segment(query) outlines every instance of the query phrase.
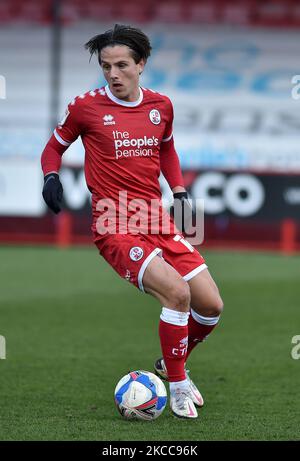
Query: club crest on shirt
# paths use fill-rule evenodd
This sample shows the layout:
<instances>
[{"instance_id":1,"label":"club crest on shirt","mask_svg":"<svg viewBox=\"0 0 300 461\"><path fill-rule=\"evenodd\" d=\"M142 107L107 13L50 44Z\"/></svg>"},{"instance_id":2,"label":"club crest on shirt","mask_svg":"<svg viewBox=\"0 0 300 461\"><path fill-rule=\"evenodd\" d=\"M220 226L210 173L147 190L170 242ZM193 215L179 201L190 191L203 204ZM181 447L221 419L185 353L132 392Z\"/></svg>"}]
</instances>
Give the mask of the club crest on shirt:
<instances>
[{"instance_id":1,"label":"club crest on shirt","mask_svg":"<svg viewBox=\"0 0 300 461\"><path fill-rule=\"evenodd\" d=\"M150 121L154 124L157 125L161 122L161 118L160 113L157 109L152 109L149 114Z\"/></svg>"},{"instance_id":2,"label":"club crest on shirt","mask_svg":"<svg viewBox=\"0 0 300 461\"><path fill-rule=\"evenodd\" d=\"M143 256L144 253L142 248L140 247L132 247L130 250L129 255L131 259L131 260L135 261L139 261Z\"/></svg>"}]
</instances>

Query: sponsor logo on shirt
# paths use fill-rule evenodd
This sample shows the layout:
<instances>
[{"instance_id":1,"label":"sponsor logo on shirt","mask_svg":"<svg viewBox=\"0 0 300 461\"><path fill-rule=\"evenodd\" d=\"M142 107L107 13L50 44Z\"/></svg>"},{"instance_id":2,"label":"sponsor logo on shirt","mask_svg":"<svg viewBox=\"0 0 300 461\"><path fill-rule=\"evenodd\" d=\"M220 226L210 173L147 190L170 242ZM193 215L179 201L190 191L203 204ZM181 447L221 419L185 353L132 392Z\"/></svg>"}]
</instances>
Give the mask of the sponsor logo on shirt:
<instances>
[{"instance_id":1,"label":"sponsor logo on shirt","mask_svg":"<svg viewBox=\"0 0 300 461\"><path fill-rule=\"evenodd\" d=\"M160 113L157 109L154 109L150 111L149 116L150 120L153 124L157 125L161 122L161 118Z\"/></svg>"},{"instance_id":2,"label":"sponsor logo on shirt","mask_svg":"<svg viewBox=\"0 0 300 461\"><path fill-rule=\"evenodd\" d=\"M113 131L114 144L115 148L116 159L124 157L152 156L153 152L152 147L155 147L159 145L159 139L154 136L150 137L144 136L140 138L131 138L129 132Z\"/></svg>"}]
</instances>

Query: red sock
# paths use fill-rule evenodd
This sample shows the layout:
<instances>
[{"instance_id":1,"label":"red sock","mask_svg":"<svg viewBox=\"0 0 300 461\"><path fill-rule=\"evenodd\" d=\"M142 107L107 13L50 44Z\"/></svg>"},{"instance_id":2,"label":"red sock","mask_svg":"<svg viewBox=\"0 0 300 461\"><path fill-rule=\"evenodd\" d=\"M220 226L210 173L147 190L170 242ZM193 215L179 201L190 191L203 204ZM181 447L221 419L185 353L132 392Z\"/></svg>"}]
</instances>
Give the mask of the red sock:
<instances>
[{"instance_id":1,"label":"red sock","mask_svg":"<svg viewBox=\"0 0 300 461\"><path fill-rule=\"evenodd\" d=\"M168 381L171 382L182 381L186 379L185 370L185 366L188 338L188 325L187 325L189 314L172 310L164 307L159 325L159 333L163 358L167 369L168 377ZM168 323L172 321L174 323Z\"/></svg>"},{"instance_id":2,"label":"red sock","mask_svg":"<svg viewBox=\"0 0 300 461\"><path fill-rule=\"evenodd\" d=\"M188 327L188 347L187 351L186 358L187 359L191 352L198 343L203 341L212 331L217 325L219 317L210 318L206 318L201 316L193 311L191 311L191 315L189 316ZM199 320L207 321L207 323L214 322L214 324L210 324L199 323ZM196 321L194 317L198 318Z\"/></svg>"}]
</instances>

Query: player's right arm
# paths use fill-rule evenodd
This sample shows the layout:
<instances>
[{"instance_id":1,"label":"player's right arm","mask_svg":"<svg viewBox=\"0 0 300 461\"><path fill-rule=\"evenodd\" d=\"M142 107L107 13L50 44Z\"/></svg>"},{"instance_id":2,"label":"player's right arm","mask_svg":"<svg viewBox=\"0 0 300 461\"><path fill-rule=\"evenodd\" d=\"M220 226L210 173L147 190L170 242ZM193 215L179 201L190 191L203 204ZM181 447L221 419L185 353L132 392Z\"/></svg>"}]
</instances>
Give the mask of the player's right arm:
<instances>
[{"instance_id":1,"label":"player's right arm","mask_svg":"<svg viewBox=\"0 0 300 461\"><path fill-rule=\"evenodd\" d=\"M44 176L44 185L42 195L48 207L56 214L61 211L61 203L63 195L63 188L59 178L59 172L62 160L62 155L72 142L74 142L81 133L81 124L79 123L78 110L74 102L69 105L64 117L55 130L45 147L41 157L41 164Z\"/></svg>"}]
</instances>

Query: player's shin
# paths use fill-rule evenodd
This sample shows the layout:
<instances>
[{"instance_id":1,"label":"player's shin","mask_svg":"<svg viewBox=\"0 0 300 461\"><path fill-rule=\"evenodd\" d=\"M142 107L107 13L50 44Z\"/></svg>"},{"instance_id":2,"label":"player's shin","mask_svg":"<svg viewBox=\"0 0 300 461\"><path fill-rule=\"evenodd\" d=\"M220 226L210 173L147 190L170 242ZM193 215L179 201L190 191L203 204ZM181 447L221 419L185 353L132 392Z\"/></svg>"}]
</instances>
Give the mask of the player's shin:
<instances>
[{"instance_id":1,"label":"player's shin","mask_svg":"<svg viewBox=\"0 0 300 461\"><path fill-rule=\"evenodd\" d=\"M163 307L160 318L159 329L159 333L162 352L168 375L168 382L177 382L186 380L185 371L185 364L188 341L188 324L189 312L181 312Z\"/></svg>"},{"instance_id":2,"label":"player's shin","mask_svg":"<svg viewBox=\"0 0 300 461\"><path fill-rule=\"evenodd\" d=\"M188 325L188 347L186 356L186 360L188 358L191 352L198 343L204 341L217 325L221 316L213 317L205 317L199 314L192 309L191 310L191 314L189 318Z\"/></svg>"}]
</instances>

